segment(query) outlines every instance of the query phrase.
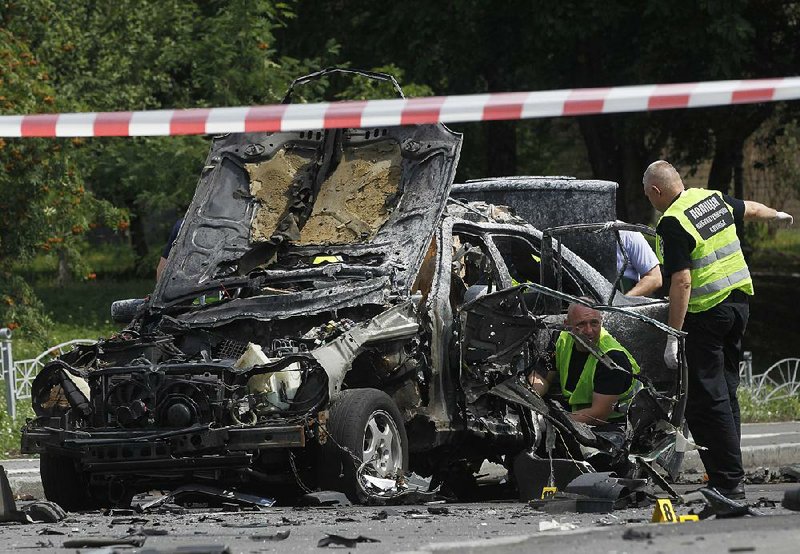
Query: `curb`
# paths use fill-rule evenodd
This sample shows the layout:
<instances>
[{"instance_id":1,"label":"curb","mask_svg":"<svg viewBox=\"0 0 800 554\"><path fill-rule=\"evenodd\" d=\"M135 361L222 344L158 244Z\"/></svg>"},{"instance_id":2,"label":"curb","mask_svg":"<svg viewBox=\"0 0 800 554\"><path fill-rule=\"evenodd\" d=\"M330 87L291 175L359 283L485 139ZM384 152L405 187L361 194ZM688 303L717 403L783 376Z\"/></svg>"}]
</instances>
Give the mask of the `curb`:
<instances>
[{"instance_id":1,"label":"curb","mask_svg":"<svg viewBox=\"0 0 800 554\"><path fill-rule=\"evenodd\" d=\"M43 500L45 499L41 481L37 472L36 474L16 475L8 475L9 483L13 494L18 498L30 496L38 500Z\"/></svg>"},{"instance_id":2,"label":"curb","mask_svg":"<svg viewBox=\"0 0 800 554\"><path fill-rule=\"evenodd\" d=\"M784 466L800 463L800 443L781 443L783 444L748 446L741 447L744 471L752 471L760 468L769 467L777 469ZM704 470L698 450L686 452L681 470L683 474L692 473L703 474Z\"/></svg>"}]
</instances>

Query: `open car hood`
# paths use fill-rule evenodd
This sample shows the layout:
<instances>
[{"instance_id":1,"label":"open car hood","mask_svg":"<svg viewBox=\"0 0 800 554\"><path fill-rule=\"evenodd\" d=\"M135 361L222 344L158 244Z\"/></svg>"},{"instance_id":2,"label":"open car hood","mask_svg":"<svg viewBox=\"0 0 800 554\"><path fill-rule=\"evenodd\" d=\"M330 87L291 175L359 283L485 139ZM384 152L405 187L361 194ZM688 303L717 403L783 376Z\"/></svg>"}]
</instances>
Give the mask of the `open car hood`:
<instances>
[{"instance_id":1,"label":"open car hood","mask_svg":"<svg viewBox=\"0 0 800 554\"><path fill-rule=\"evenodd\" d=\"M162 308L208 292L246 286L257 275L264 284L275 278L290 283L293 275L317 275L323 280L337 273L340 277L362 273L359 278L387 275L396 294L408 293L445 205L456 170L462 137L440 124L368 129L341 129L272 133L247 133L226 135L214 138L203 172L164 271L150 300L153 308Z\"/></svg>"}]
</instances>

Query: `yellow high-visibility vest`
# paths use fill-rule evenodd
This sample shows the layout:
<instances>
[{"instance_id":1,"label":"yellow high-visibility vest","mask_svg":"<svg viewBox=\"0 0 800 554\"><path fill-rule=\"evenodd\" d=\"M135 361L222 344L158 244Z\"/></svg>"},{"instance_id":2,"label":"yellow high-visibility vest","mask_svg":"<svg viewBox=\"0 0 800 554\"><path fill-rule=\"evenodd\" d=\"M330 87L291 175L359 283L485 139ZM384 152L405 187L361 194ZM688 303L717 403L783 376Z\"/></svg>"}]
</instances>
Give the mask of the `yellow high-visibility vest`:
<instances>
[{"instance_id":1,"label":"yellow high-visibility vest","mask_svg":"<svg viewBox=\"0 0 800 554\"><path fill-rule=\"evenodd\" d=\"M688 311L694 313L705 311L720 303L734 290L739 289L749 295L754 293L752 280L742 252L733 217L733 209L725 202L721 192L694 188L684 190L661 217L674 217L685 231L695 240L695 247L691 254L691 293L688 305ZM663 265L663 246L660 236L656 236L656 253L659 260Z\"/></svg>"},{"instance_id":2,"label":"yellow high-visibility vest","mask_svg":"<svg viewBox=\"0 0 800 554\"><path fill-rule=\"evenodd\" d=\"M556 342L556 366L559 376L562 393L570 405L573 412L591 406L594 392L594 377L598 359L590 353L587 358L580 376L573 391L567 390L566 386L569 372L569 366L575 340L570 333L562 330ZM634 374L640 374L640 368L631 354L609 333L602 327L597 348L602 356L612 351L620 351L624 353L629 361ZM622 409L611 413L609 420L618 419L624 417L624 412L640 385L639 380L633 379L630 386L619 398L618 404Z\"/></svg>"}]
</instances>

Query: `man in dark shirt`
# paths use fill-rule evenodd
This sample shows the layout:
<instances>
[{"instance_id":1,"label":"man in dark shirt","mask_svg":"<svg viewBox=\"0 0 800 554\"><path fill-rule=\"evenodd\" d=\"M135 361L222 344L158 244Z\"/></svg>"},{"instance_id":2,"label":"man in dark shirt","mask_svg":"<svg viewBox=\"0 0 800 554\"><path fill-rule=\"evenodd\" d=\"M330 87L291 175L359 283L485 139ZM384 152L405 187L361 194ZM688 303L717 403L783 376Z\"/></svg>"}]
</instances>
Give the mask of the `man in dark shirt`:
<instances>
[{"instance_id":1,"label":"man in dark shirt","mask_svg":"<svg viewBox=\"0 0 800 554\"><path fill-rule=\"evenodd\" d=\"M741 250L739 239L744 220L793 222L792 216L756 202L739 200L715 191L686 189L676 169L664 160L649 165L643 176L644 193L654 208L663 214L657 226L657 255L666 275L670 277L668 325L686 332L686 357L688 365L688 398L686 418L695 441L706 449L699 452L709 477L709 485L730 498L745 498L740 443L740 417L736 393L739 381L738 364L740 359L742 341L749 315L748 296L753 294L752 280ZM672 370L678 367L678 337L668 336L664 355L665 364Z\"/></svg>"},{"instance_id":2,"label":"man in dark shirt","mask_svg":"<svg viewBox=\"0 0 800 554\"><path fill-rule=\"evenodd\" d=\"M639 368L632 356L602 326L602 314L597 310L574 302L569 306L565 325L584 342L612 360L622 370L609 367L603 360L599 360L582 344L566 331L560 333L554 349L555 363L544 376L534 371L529 377L530 385L543 397L557 378L561 384L562 393L572 409L571 417L575 420L594 426L624 422L625 412L614 410L616 404L628 404L635 391L632 373L639 373Z\"/></svg>"},{"instance_id":3,"label":"man in dark shirt","mask_svg":"<svg viewBox=\"0 0 800 554\"><path fill-rule=\"evenodd\" d=\"M156 271L156 280L159 280L167 263L167 259L180 230L182 226L184 219L182 218L177 220L173 226L167 242L162 252Z\"/></svg>"}]
</instances>

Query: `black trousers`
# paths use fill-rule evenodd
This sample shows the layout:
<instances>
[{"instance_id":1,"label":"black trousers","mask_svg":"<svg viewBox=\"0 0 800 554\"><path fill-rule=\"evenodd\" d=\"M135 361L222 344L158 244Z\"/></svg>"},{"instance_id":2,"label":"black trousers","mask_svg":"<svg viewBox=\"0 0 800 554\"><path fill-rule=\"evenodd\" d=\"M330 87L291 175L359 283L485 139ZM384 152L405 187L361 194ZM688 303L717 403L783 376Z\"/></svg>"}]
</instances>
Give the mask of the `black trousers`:
<instances>
[{"instance_id":1,"label":"black trousers","mask_svg":"<svg viewBox=\"0 0 800 554\"><path fill-rule=\"evenodd\" d=\"M724 302L704 312L686 314L683 330L687 332L686 347L688 366L688 394L686 418L695 443L708 449L699 452L709 478L709 485L724 488L734 488L744 477L741 454L741 426L737 390L739 383L739 362L741 358L742 340L749 317L749 307L742 294L737 291Z\"/></svg>"}]
</instances>

